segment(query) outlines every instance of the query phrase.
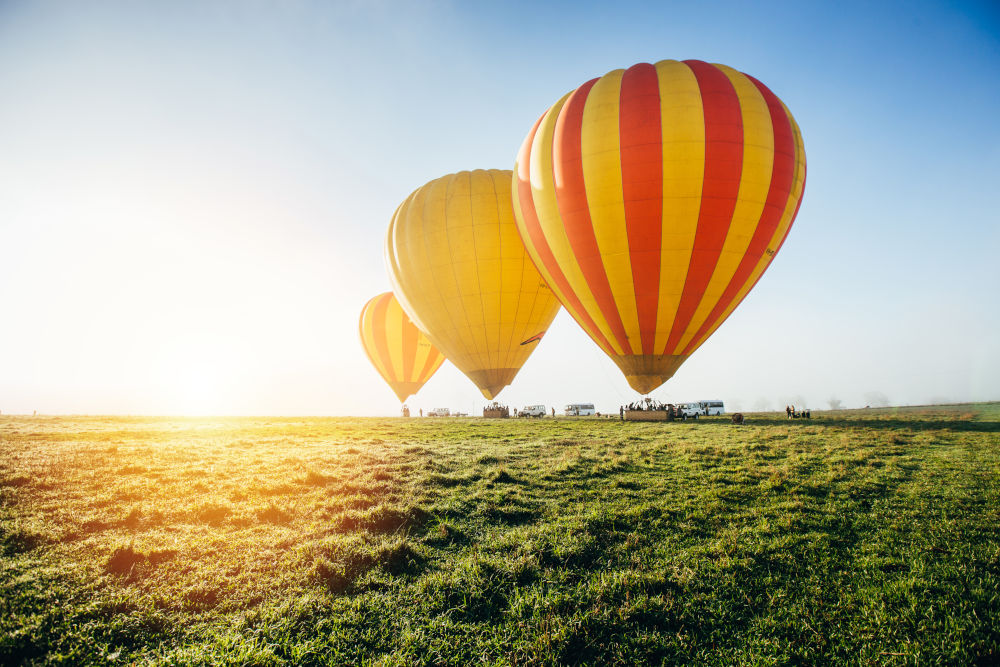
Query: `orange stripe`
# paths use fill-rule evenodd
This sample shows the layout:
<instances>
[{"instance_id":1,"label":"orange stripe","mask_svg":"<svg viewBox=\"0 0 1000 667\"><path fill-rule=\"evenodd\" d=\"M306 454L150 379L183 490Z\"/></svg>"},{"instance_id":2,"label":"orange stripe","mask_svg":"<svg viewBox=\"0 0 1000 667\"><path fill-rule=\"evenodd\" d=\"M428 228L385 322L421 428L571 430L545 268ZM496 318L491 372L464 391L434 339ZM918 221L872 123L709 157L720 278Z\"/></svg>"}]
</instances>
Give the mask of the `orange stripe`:
<instances>
[{"instance_id":1,"label":"orange stripe","mask_svg":"<svg viewBox=\"0 0 1000 667\"><path fill-rule=\"evenodd\" d=\"M653 354L657 320L661 250L663 168L659 84L655 66L642 62L626 70L622 79L620 99L620 154L622 174L622 184L633 281L643 354Z\"/></svg>"},{"instance_id":2,"label":"orange stripe","mask_svg":"<svg viewBox=\"0 0 1000 667\"><path fill-rule=\"evenodd\" d=\"M431 349L427 356L426 361L419 375L413 381L423 384L433 374L443 361L443 355L435 348L431 345Z\"/></svg>"},{"instance_id":3,"label":"orange stripe","mask_svg":"<svg viewBox=\"0 0 1000 667\"><path fill-rule=\"evenodd\" d=\"M807 173L807 167L804 155L802 157L802 168L803 172L802 179L802 186L799 195L799 200L796 205L795 210L792 215L788 226L778 246L775 250L775 255L780 250L787 237L793 223L796 218L803 199L805 182Z\"/></svg>"},{"instance_id":4,"label":"orange stripe","mask_svg":"<svg viewBox=\"0 0 1000 667\"><path fill-rule=\"evenodd\" d=\"M519 209L528 238L524 240L526 245L534 251L528 254L534 263L536 255L544 267L537 267L551 276L557 289L565 297L567 309L580 326L592 336L605 351L611 354L613 347L584 308L579 298L570 287L565 275L558 265L546 240L534 207L530 177L530 156L531 148L539 126L544 118L544 114L536 122L522 145L517 164L517 186Z\"/></svg>"},{"instance_id":5,"label":"orange stripe","mask_svg":"<svg viewBox=\"0 0 1000 667\"><path fill-rule=\"evenodd\" d=\"M601 312L621 348L627 352L631 347L615 301L595 235L586 195L581 148L582 119L587 96L598 79L594 79L582 85L569 96L556 121L553 139L553 168L556 187L556 201L566 234L577 262Z\"/></svg>"},{"instance_id":6,"label":"orange stripe","mask_svg":"<svg viewBox=\"0 0 1000 667\"><path fill-rule=\"evenodd\" d=\"M763 95L767 103L774 134L774 166L764 209L747 249L735 273L718 301L701 326L685 348L682 354L687 355L693 352L705 332L714 327L718 318L728 307L753 272L775 232L782 217L792 188L795 171L795 145L790 122L779 100L767 87L749 75L745 75Z\"/></svg>"},{"instance_id":7,"label":"orange stripe","mask_svg":"<svg viewBox=\"0 0 1000 667\"><path fill-rule=\"evenodd\" d=\"M680 354L676 348L698 306L721 254L738 196L742 166L743 141L742 120L738 96L728 77L720 70L702 61L689 60L684 62L694 71L702 95L705 125L705 166L702 199L691 261L675 319L664 354Z\"/></svg>"},{"instance_id":8,"label":"orange stripe","mask_svg":"<svg viewBox=\"0 0 1000 667\"><path fill-rule=\"evenodd\" d=\"M417 352L417 346L420 333L412 323L408 317L397 304L396 307L400 310L401 320L401 336L403 368L403 380L408 382L417 381L413 376L415 359Z\"/></svg>"}]
</instances>

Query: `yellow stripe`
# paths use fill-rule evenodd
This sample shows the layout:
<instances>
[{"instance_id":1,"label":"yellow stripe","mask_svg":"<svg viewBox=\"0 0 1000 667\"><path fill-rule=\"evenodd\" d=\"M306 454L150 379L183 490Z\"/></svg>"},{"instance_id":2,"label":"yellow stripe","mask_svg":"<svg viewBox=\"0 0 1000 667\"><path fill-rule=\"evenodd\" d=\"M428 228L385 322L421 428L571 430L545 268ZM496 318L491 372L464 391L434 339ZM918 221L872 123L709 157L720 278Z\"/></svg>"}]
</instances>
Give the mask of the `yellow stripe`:
<instances>
[{"instance_id":1,"label":"yellow stripe","mask_svg":"<svg viewBox=\"0 0 1000 667\"><path fill-rule=\"evenodd\" d=\"M743 127L743 160L740 184L736 203L730 225L722 250L713 273L699 304L674 352L678 353L683 350L698 331L723 294L744 256L763 212L772 177L774 154L774 134L767 102L757 88L748 78L732 68L721 65L713 65L727 75L733 85L739 100Z\"/></svg>"},{"instance_id":2,"label":"yellow stripe","mask_svg":"<svg viewBox=\"0 0 1000 667\"><path fill-rule=\"evenodd\" d=\"M587 97L583 111L581 150L586 196L597 244L617 309L622 321L630 348L624 353L641 354L641 341L630 257L622 184L619 123L621 84L624 71L619 69L608 73L597 81Z\"/></svg>"},{"instance_id":3,"label":"yellow stripe","mask_svg":"<svg viewBox=\"0 0 1000 667\"><path fill-rule=\"evenodd\" d=\"M362 332L363 343L371 361L383 378L390 378L384 361L380 355L374 339L373 307L374 303L379 297L375 297L366 304L362 317L362 324L361 328Z\"/></svg>"},{"instance_id":4,"label":"yellow stripe","mask_svg":"<svg viewBox=\"0 0 1000 667\"><path fill-rule=\"evenodd\" d=\"M698 340L697 344L692 348L692 352L703 344L726 319L745 297L748 292L772 261L778 249L780 243L793 221L792 217L803 194L805 175L805 156L801 133L796 122L782 102L784 110L788 117L791 124L795 141L795 174L791 191L779 224L767 246L766 250L745 283L740 289L731 303L707 332Z\"/></svg>"},{"instance_id":5,"label":"yellow stripe","mask_svg":"<svg viewBox=\"0 0 1000 667\"><path fill-rule=\"evenodd\" d=\"M670 333L683 290L696 232L702 194L705 156L705 131L702 99L696 77L688 66L680 62L669 60L655 63L660 88L663 153L663 207L659 295L654 353L662 353Z\"/></svg>"},{"instance_id":6,"label":"yellow stripe","mask_svg":"<svg viewBox=\"0 0 1000 667\"><path fill-rule=\"evenodd\" d=\"M417 362L414 366L415 381L423 384L431 377L444 362L444 358L439 351L437 351L426 337L421 336L418 342ZM436 360L424 375L419 375L423 370L429 356L434 356Z\"/></svg>"},{"instance_id":7,"label":"yellow stripe","mask_svg":"<svg viewBox=\"0 0 1000 667\"><path fill-rule=\"evenodd\" d=\"M388 363L392 368L391 377L396 381L405 380L404 373L402 342L403 312L396 299L390 298L385 313L384 327L386 339L386 344L390 357Z\"/></svg>"},{"instance_id":8,"label":"yellow stripe","mask_svg":"<svg viewBox=\"0 0 1000 667\"><path fill-rule=\"evenodd\" d=\"M537 216L544 236L571 289L580 301L582 306L614 348L612 353L620 355L624 353L612 334L611 330L602 314L578 264L567 237L557 208L552 160L553 133L556 120L569 95L567 94L549 110L538 129L531 147L530 162L531 187ZM559 295L564 304L568 301ZM549 285L555 284L550 280Z\"/></svg>"}]
</instances>

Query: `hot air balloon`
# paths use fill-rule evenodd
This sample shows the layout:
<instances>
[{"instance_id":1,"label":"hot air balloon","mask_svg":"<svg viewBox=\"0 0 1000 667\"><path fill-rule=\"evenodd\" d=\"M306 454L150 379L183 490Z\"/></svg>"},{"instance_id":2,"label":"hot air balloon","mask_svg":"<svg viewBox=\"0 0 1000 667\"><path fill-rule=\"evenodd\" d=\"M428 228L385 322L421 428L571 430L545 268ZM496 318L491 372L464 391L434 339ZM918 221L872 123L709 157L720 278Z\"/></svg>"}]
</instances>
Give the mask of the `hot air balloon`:
<instances>
[{"instance_id":1,"label":"hot air balloon","mask_svg":"<svg viewBox=\"0 0 1000 667\"><path fill-rule=\"evenodd\" d=\"M457 368L473 381L487 399L493 399L502 388L510 384L559 310L559 303L527 255L515 225L511 199L511 170L477 170L465 171L438 178L415 190L397 209L390 224L385 245L385 259L396 297L414 322Z\"/></svg>"},{"instance_id":2,"label":"hot air balloon","mask_svg":"<svg viewBox=\"0 0 1000 667\"><path fill-rule=\"evenodd\" d=\"M372 364L402 402L410 395L416 393L443 363L444 357L414 325L390 291L378 295L367 302L361 312L359 327L361 342Z\"/></svg>"},{"instance_id":3,"label":"hot air balloon","mask_svg":"<svg viewBox=\"0 0 1000 667\"><path fill-rule=\"evenodd\" d=\"M593 79L562 97L535 123L519 151L512 185L517 225L530 256L563 305L605 353L613 359L636 391L646 394L662 384L715 331L754 286L783 243L801 203L806 173L805 155L800 130L785 105L762 82L728 67L694 60L643 63Z\"/></svg>"}]
</instances>

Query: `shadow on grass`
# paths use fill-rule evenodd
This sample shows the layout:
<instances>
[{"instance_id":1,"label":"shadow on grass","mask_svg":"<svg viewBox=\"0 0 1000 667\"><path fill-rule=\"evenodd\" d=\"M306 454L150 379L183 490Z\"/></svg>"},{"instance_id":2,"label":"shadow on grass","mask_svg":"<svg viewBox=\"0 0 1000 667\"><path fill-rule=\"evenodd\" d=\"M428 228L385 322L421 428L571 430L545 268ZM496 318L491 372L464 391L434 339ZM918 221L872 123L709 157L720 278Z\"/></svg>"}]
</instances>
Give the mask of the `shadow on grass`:
<instances>
[{"instance_id":1,"label":"shadow on grass","mask_svg":"<svg viewBox=\"0 0 1000 667\"><path fill-rule=\"evenodd\" d=\"M154 551L148 554L137 551L131 546L121 547L114 550L106 562L104 568L105 572L112 575L128 581L138 581L149 575L155 567L175 557L178 552L173 550Z\"/></svg>"},{"instance_id":2,"label":"shadow on grass","mask_svg":"<svg viewBox=\"0 0 1000 667\"><path fill-rule=\"evenodd\" d=\"M377 505L368 510L358 511L349 511L342 514L335 521L338 530L345 532L364 530L377 534L393 533L403 530L418 530L424 527L428 520L430 515L421 508L413 506L400 508L387 505Z\"/></svg>"},{"instance_id":3,"label":"shadow on grass","mask_svg":"<svg viewBox=\"0 0 1000 667\"><path fill-rule=\"evenodd\" d=\"M331 593L340 594L355 592L360 578L377 569L394 576L411 575L424 571L427 559L404 537L388 541L370 541L366 539L351 540L336 544L322 552L313 565L313 574Z\"/></svg>"},{"instance_id":4,"label":"shadow on grass","mask_svg":"<svg viewBox=\"0 0 1000 667\"><path fill-rule=\"evenodd\" d=\"M11 556L29 552L49 542L49 538L43 534L17 523L5 526L0 523L0 555Z\"/></svg>"}]
</instances>

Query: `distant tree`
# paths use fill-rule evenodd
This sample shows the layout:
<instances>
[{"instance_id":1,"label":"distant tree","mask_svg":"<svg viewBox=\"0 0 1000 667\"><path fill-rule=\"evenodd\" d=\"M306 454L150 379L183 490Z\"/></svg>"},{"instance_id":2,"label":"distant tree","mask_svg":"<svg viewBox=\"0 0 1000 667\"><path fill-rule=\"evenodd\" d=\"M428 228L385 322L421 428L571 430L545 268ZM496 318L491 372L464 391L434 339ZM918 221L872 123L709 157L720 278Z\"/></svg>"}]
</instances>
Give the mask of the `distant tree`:
<instances>
[{"instance_id":1,"label":"distant tree","mask_svg":"<svg viewBox=\"0 0 1000 667\"><path fill-rule=\"evenodd\" d=\"M827 400L831 410L839 410L843 408L843 404L841 400L833 397L832 397Z\"/></svg>"},{"instance_id":2,"label":"distant tree","mask_svg":"<svg viewBox=\"0 0 1000 667\"><path fill-rule=\"evenodd\" d=\"M885 394L879 391L865 392L865 400L867 405L871 407L889 407L889 399Z\"/></svg>"}]
</instances>

